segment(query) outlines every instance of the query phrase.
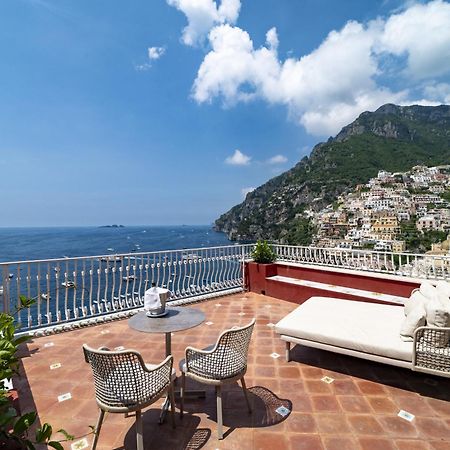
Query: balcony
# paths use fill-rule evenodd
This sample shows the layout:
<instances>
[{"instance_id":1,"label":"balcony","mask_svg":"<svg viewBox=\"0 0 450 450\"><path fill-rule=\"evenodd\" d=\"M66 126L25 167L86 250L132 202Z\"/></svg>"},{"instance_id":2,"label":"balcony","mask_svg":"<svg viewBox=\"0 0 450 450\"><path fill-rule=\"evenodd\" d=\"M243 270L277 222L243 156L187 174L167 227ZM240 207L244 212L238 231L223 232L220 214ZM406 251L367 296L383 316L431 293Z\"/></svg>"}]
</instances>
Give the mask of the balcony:
<instances>
[{"instance_id":1,"label":"balcony","mask_svg":"<svg viewBox=\"0 0 450 450\"><path fill-rule=\"evenodd\" d=\"M286 300L243 290L243 284L252 285L251 273L242 269L249 254L249 247L236 246L215 251L217 256L207 255L208 250L186 251L175 258L161 256L159 267L153 262L134 267L115 261L108 266L110 271L116 263L116 280L122 279L122 290L111 290L112 280L104 270L56 270L52 268L76 263L69 261L24 263L10 264L3 270L4 295L12 304L23 283L38 300L38 304L23 321L23 333L34 333L34 339L21 349L22 361L21 376L13 380L21 412L36 410L41 423L50 422L55 429L64 428L76 437L74 443L65 443L65 448L88 448L93 439L88 425L95 425L98 413L90 368L83 358L81 345L133 348L141 352L146 362L159 362L164 358L165 348L163 335L140 333L129 328L127 319L140 305L134 305L138 294L128 296L124 286L135 281L135 288L156 276L158 267L161 281L169 262L177 261L176 267L185 267L181 273L180 290L174 289L175 303L201 309L207 318L200 326L172 335L172 352L176 363L183 358L186 346L205 347L214 342L222 330L247 323L255 316L256 324L250 347L246 380L254 413L247 415L243 394L237 384L223 390L225 440L219 442L216 437L216 408L214 388L206 386L206 398L186 399L184 419L177 418L177 427L174 432L169 423L159 424L160 402L144 411L144 442L147 449L270 449L281 448L286 449L448 449L450 445L450 380L302 346L294 346L289 364L284 357L284 343L273 330L273 325L298 306L291 297ZM323 284L330 282L362 291L363 286L391 296L400 296L420 281L414 269L429 277L445 277L442 261L423 264L424 257L385 254L324 250L278 247L280 262L275 277L307 279ZM116 414L108 414L100 436L98 449L134 449L136 444L134 418ZM95 295L85 290L82 302L80 289L65 287L58 294L59 302L72 307L66 320L65 311L56 309L55 274L59 286L61 279L73 281L76 286L89 285L90 277L103 277L94 289ZM273 296L287 292L273 287L278 280L267 280ZM411 422L397 416L401 409L416 416ZM291 412L284 417L275 411L283 405ZM144 275L124 282L123 277L138 274L141 269ZM39 295L45 293L54 300L46 310L48 302ZM44 279L48 290L42 289L37 281ZM200 387L188 381L188 388ZM309 260L301 260L302 255L309 255ZM206 264L216 267L208 272ZM110 287L105 289L106 278ZM102 305L100 309L89 305Z\"/></svg>"}]
</instances>

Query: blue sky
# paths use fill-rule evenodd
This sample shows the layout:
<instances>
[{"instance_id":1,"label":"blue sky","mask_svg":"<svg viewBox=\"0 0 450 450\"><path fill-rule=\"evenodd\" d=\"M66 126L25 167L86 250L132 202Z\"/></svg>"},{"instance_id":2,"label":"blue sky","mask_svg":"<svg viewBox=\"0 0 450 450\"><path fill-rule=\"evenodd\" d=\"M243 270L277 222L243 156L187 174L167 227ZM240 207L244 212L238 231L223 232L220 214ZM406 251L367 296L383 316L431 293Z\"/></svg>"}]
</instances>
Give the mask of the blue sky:
<instances>
[{"instance_id":1,"label":"blue sky","mask_svg":"<svg viewBox=\"0 0 450 450\"><path fill-rule=\"evenodd\" d=\"M365 110L372 110L386 102L434 104L450 103L450 4L444 1L422 2L338 0L266 1L160 0L124 2L117 0L3 0L0 4L0 191L2 195L0 226L98 225L108 223L141 224L207 224L244 198L245 192L291 167L318 142L326 139Z\"/></svg>"}]
</instances>

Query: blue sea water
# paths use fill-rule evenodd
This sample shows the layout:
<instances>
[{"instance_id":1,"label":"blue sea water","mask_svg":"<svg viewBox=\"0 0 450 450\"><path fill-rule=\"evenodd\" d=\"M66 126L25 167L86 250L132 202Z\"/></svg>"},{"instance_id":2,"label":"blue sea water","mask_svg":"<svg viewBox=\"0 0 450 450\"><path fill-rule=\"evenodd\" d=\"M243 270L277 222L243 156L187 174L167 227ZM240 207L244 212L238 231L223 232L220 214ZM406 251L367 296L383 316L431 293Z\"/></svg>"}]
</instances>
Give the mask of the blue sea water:
<instances>
[{"instance_id":1,"label":"blue sea water","mask_svg":"<svg viewBox=\"0 0 450 450\"><path fill-rule=\"evenodd\" d=\"M77 227L27 228L0 228L0 262L97 255L179 249L218 246L231 244L224 233L215 232L210 225L202 226L186 226L133 226L121 228Z\"/></svg>"}]
</instances>

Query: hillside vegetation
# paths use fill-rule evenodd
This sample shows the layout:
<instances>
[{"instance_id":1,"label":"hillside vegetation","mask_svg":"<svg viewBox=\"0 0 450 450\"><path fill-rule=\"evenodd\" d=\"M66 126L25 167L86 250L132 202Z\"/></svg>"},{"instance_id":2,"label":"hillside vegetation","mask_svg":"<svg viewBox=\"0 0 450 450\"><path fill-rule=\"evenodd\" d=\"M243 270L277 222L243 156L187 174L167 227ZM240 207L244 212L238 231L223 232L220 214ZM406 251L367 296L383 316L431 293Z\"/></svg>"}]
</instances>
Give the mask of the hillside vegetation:
<instances>
[{"instance_id":1,"label":"hillside vegetation","mask_svg":"<svg viewBox=\"0 0 450 450\"><path fill-rule=\"evenodd\" d=\"M318 210L333 202L337 196L358 184L365 183L381 169L393 172L407 170L413 166L419 164L430 166L450 163L450 106L444 105L435 107L413 106L403 107L387 104L375 111L362 113L353 123L343 128L337 136L315 146L310 156L304 158L290 170L274 178L247 195L244 201L219 217L215 223L215 228L226 233L230 239L242 241L253 240L261 238L286 243L307 245L310 241L313 231L308 219L303 213L306 208Z\"/></svg>"}]
</instances>

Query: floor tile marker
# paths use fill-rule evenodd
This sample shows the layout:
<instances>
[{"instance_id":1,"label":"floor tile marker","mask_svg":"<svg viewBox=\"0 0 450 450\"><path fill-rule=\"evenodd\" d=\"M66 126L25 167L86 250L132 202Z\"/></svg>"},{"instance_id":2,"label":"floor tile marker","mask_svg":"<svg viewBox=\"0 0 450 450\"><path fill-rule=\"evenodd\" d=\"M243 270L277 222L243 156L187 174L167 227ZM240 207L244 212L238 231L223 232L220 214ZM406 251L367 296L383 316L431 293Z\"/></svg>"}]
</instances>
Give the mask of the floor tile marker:
<instances>
[{"instance_id":1,"label":"floor tile marker","mask_svg":"<svg viewBox=\"0 0 450 450\"><path fill-rule=\"evenodd\" d=\"M49 366L50 368L50 370L54 370L60 368L62 366L61 363L55 363Z\"/></svg>"},{"instance_id":2,"label":"floor tile marker","mask_svg":"<svg viewBox=\"0 0 450 450\"><path fill-rule=\"evenodd\" d=\"M275 411L276 412L283 417L286 417L291 411L287 408L283 406L279 406Z\"/></svg>"},{"instance_id":3,"label":"floor tile marker","mask_svg":"<svg viewBox=\"0 0 450 450\"><path fill-rule=\"evenodd\" d=\"M204 325L208 325L209 326L213 324L213 322L209 321L204 323L206 324Z\"/></svg>"},{"instance_id":4,"label":"floor tile marker","mask_svg":"<svg viewBox=\"0 0 450 450\"><path fill-rule=\"evenodd\" d=\"M114 350L118 351L125 350L125 347L123 346L117 346L119 347L115 347Z\"/></svg>"},{"instance_id":5,"label":"floor tile marker","mask_svg":"<svg viewBox=\"0 0 450 450\"><path fill-rule=\"evenodd\" d=\"M62 402L68 400L72 398L71 393L66 393L64 394L63 394L59 396L58 397L58 402Z\"/></svg>"},{"instance_id":6,"label":"floor tile marker","mask_svg":"<svg viewBox=\"0 0 450 450\"><path fill-rule=\"evenodd\" d=\"M275 352L269 355L271 356L271 357L275 359L279 358L281 356L277 353Z\"/></svg>"},{"instance_id":7,"label":"floor tile marker","mask_svg":"<svg viewBox=\"0 0 450 450\"><path fill-rule=\"evenodd\" d=\"M268 323L267 326L271 328L272 328L276 325L273 323Z\"/></svg>"},{"instance_id":8,"label":"floor tile marker","mask_svg":"<svg viewBox=\"0 0 450 450\"><path fill-rule=\"evenodd\" d=\"M323 376L325 377L321 378L321 381L326 382L324 383L330 384L334 382L335 380L332 378L327 376Z\"/></svg>"},{"instance_id":9,"label":"floor tile marker","mask_svg":"<svg viewBox=\"0 0 450 450\"><path fill-rule=\"evenodd\" d=\"M111 332L108 330L103 330L99 333L103 335L105 334L109 334Z\"/></svg>"},{"instance_id":10,"label":"floor tile marker","mask_svg":"<svg viewBox=\"0 0 450 450\"><path fill-rule=\"evenodd\" d=\"M239 316L243 316L246 314L243 312L238 313Z\"/></svg>"},{"instance_id":11,"label":"floor tile marker","mask_svg":"<svg viewBox=\"0 0 450 450\"><path fill-rule=\"evenodd\" d=\"M44 344L44 348L53 347L54 345L54 343L53 342L49 342Z\"/></svg>"},{"instance_id":12,"label":"floor tile marker","mask_svg":"<svg viewBox=\"0 0 450 450\"><path fill-rule=\"evenodd\" d=\"M87 449L89 446L88 442L86 438L84 438L71 444L71 450L80 450Z\"/></svg>"},{"instance_id":13,"label":"floor tile marker","mask_svg":"<svg viewBox=\"0 0 450 450\"><path fill-rule=\"evenodd\" d=\"M411 422L414 420L415 416L412 414L406 411L402 410L400 410L398 414L398 417L403 418L403 419L408 421Z\"/></svg>"}]
</instances>

